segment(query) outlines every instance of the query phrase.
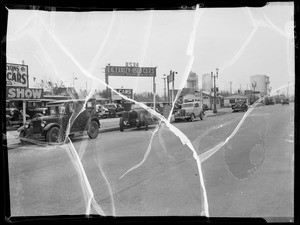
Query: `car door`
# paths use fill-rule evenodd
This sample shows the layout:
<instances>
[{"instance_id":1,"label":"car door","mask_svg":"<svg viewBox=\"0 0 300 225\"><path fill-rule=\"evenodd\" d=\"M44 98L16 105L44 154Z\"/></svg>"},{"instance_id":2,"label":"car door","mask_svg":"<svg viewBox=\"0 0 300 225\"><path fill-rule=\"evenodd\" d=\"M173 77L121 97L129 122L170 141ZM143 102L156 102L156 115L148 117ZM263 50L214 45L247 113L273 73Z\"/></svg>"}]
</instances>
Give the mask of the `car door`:
<instances>
[{"instance_id":1,"label":"car door","mask_svg":"<svg viewBox=\"0 0 300 225\"><path fill-rule=\"evenodd\" d=\"M76 103L72 106L74 106L74 110L71 117L72 117L73 124L72 127L72 132L84 131L85 128L87 123L87 117L85 107L80 103Z\"/></svg>"}]
</instances>

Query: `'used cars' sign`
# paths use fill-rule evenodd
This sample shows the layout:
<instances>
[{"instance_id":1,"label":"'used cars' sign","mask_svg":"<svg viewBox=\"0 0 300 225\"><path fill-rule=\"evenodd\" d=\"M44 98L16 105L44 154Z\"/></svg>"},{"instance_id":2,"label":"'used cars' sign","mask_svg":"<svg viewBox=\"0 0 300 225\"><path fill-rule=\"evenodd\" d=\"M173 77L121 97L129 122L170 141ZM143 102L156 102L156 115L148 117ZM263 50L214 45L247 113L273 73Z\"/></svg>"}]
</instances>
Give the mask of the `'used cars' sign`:
<instances>
[{"instance_id":1,"label":"'used cars' sign","mask_svg":"<svg viewBox=\"0 0 300 225\"><path fill-rule=\"evenodd\" d=\"M131 76L150 77L155 77L156 75L156 67L132 67L124 66L126 67L120 66L106 66L105 71L106 75L109 76Z\"/></svg>"},{"instance_id":2,"label":"'used cars' sign","mask_svg":"<svg viewBox=\"0 0 300 225\"><path fill-rule=\"evenodd\" d=\"M133 89L115 89L116 91L122 94L131 99L133 98ZM115 100L121 100L122 98L118 95L116 93L112 92L112 99Z\"/></svg>"},{"instance_id":3,"label":"'used cars' sign","mask_svg":"<svg viewBox=\"0 0 300 225\"><path fill-rule=\"evenodd\" d=\"M6 68L6 86L28 87L28 66L26 65L15 64L7 63Z\"/></svg>"},{"instance_id":4,"label":"'used cars' sign","mask_svg":"<svg viewBox=\"0 0 300 225\"><path fill-rule=\"evenodd\" d=\"M43 97L43 89L30 88L14 87L6 87L6 98L9 99L39 99Z\"/></svg>"}]
</instances>

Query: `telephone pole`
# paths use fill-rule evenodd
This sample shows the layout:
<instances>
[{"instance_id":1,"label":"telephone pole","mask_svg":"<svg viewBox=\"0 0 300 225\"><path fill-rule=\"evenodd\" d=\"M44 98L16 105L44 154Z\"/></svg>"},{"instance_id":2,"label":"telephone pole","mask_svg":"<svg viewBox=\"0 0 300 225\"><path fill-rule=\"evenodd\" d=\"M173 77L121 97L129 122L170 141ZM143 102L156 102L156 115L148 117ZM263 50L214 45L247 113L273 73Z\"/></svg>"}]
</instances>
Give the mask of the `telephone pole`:
<instances>
[{"instance_id":1,"label":"telephone pole","mask_svg":"<svg viewBox=\"0 0 300 225\"><path fill-rule=\"evenodd\" d=\"M162 78L164 81L164 97L165 103L167 101L166 98L166 79L168 78L165 77L166 75L165 74L163 75L164 77Z\"/></svg>"},{"instance_id":2,"label":"telephone pole","mask_svg":"<svg viewBox=\"0 0 300 225\"><path fill-rule=\"evenodd\" d=\"M218 74L219 70L217 67L216 72L216 74L213 74L213 72L211 72L211 76L214 80L214 106L213 113L217 113L216 104L216 82L215 78L217 77L218 79Z\"/></svg>"}]
</instances>

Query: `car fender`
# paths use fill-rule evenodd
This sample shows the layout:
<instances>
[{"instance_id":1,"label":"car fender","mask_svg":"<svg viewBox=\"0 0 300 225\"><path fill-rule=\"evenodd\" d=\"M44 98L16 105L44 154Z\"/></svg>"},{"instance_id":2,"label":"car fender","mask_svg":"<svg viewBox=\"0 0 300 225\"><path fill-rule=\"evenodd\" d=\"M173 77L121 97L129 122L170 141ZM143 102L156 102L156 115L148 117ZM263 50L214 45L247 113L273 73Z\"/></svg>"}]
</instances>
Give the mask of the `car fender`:
<instances>
[{"instance_id":1,"label":"car fender","mask_svg":"<svg viewBox=\"0 0 300 225\"><path fill-rule=\"evenodd\" d=\"M87 125L88 126L92 120L93 121L95 121L98 125L100 129L100 122L98 118L94 117L93 117L89 119Z\"/></svg>"},{"instance_id":2,"label":"car fender","mask_svg":"<svg viewBox=\"0 0 300 225\"><path fill-rule=\"evenodd\" d=\"M19 132L23 131L22 130L26 131L25 126L23 125L16 130Z\"/></svg>"},{"instance_id":3,"label":"car fender","mask_svg":"<svg viewBox=\"0 0 300 225\"><path fill-rule=\"evenodd\" d=\"M50 123L48 124L43 128L42 135L46 135L44 134L53 127L55 126L59 128L61 128L61 125L57 123Z\"/></svg>"}]
</instances>

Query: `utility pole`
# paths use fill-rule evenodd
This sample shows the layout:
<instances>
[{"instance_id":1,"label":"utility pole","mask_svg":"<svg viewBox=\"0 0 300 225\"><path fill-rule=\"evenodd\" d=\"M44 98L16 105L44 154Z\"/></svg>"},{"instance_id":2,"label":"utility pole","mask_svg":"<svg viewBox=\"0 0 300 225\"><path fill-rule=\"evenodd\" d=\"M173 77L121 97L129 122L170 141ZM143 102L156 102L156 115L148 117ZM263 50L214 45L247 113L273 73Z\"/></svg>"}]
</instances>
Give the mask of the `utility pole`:
<instances>
[{"instance_id":1,"label":"utility pole","mask_svg":"<svg viewBox=\"0 0 300 225\"><path fill-rule=\"evenodd\" d=\"M230 94L232 94L232 81L230 81Z\"/></svg>"},{"instance_id":2,"label":"utility pole","mask_svg":"<svg viewBox=\"0 0 300 225\"><path fill-rule=\"evenodd\" d=\"M171 98L172 104L174 100L174 88L175 74L177 74L177 72L170 70L170 75L168 76L169 78L168 79L168 83L171 82L172 82L172 93Z\"/></svg>"},{"instance_id":3,"label":"utility pole","mask_svg":"<svg viewBox=\"0 0 300 225\"><path fill-rule=\"evenodd\" d=\"M216 74L213 74L213 72L211 72L211 77L214 78L214 108L213 113L217 113L216 104L216 82L215 78L217 77L218 79L218 74L219 70L217 67L216 72Z\"/></svg>"},{"instance_id":4,"label":"utility pole","mask_svg":"<svg viewBox=\"0 0 300 225\"><path fill-rule=\"evenodd\" d=\"M164 77L162 78L164 81L164 99L166 103L166 79L168 78L165 77L166 75L165 74L163 75Z\"/></svg>"}]
</instances>

